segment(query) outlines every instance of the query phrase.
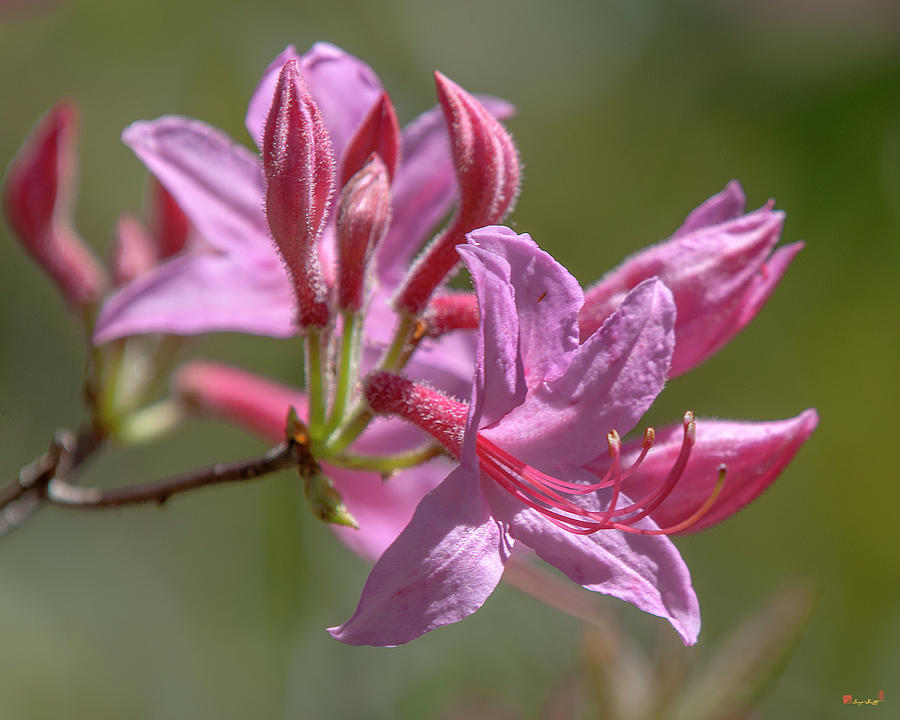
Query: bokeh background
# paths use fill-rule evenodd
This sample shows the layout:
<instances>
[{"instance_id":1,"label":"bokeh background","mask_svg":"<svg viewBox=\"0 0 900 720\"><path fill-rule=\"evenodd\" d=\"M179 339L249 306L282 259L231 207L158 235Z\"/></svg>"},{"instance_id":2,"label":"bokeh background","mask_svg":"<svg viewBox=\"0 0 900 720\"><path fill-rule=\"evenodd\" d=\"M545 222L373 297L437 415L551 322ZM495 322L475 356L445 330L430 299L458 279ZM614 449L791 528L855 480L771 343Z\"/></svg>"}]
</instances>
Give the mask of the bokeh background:
<instances>
[{"instance_id":1,"label":"bokeh background","mask_svg":"<svg viewBox=\"0 0 900 720\"><path fill-rule=\"evenodd\" d=\"M692 570L704 617L699 656L787 578L810 578L819 590L816 610L794 656L761 708L760 718L844 718L843 693L871 698L884 689L889 705L870 710L888 718L900 701L900 548L897 442L900 251L900 6L892 0L615 0L390 2L141 2L8 0L0 3L0 163L6 165L35 120L63 95L76 99L83 112L78 226L101 254L121 209L141 210L146 173L117 137L129 122L172 112L201 118L248 142L242 124L245 104L264 66L289 42L302 49L325 38L368 60L391 92L403 122L435 102L430 72L437 67L470 90L503 95L520 108L510 123L525 163L524 187L513 219L587 284L635 249L669 235L690 209L737 177L755 207L772 196L788 214L784 240L808 242L770 303L749 329L698 370L671 383L652 413L652 423L670 422L688 408L703 416L779 419L816 405L822 417L819 429L776 485L754 505L721 526L677 541ZM0 717L11 718L445 717L462 707L499 706L511 717L534 717L580 660L581 625L505 586L471 619L395 650L343 647L322 630L350 615L368 569L307 512L291 474L251 486L223 488L180 498L167 507L90 515L47 508L0 544ZM44 449L55 427L78 425L85 354L81 336L48 280L30 264L4 225L0 230L0 478L9 478ZM124 483L260 450L257 441L214 423L196 423L153 447L113 453L93 468L97 483ZM186 354L226 358L289 381L299 381L295 343L222 335L196 341ZM629 631L651 646L662 622L607 598Z\"/></svg>"}]
</instances>

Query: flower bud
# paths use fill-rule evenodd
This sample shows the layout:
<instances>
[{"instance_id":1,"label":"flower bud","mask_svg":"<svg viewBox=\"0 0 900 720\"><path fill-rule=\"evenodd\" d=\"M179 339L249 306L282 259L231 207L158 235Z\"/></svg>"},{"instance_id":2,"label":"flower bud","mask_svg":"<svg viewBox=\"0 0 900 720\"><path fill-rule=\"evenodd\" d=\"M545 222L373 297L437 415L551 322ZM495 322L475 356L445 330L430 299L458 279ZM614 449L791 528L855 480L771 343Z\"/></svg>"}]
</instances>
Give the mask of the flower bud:
<instances>
[{"instance_id":1,"label":"flower bud","mask_svg":"<svg viewBox=\"0 0 900 720\"><path fill-rule=\"evenodd\" d=\"M358 523L345 506L342 497L328 477L321 474L316 474L308 477L303 477L304 485L304 494L314 515L323 522L350 527L358 529Z\"/></svg>"},{"instance_id":2,"label":"flower bud","mask_svg":"<svg viewBox=\"0 0 900 720\"><path fill-rule=\"evenodd\" d=\"M465 240L465 234L473 229L499 223L511 209L519 189L520 169L516 148L508 132L473 96L436 71L435 75L438 94L450 133L452 153L460 191L459 208L451 224L437 237L416 262L401 289L396 301L397 308L415 316L423 310L431 294L460 259L454 248Z\"/></svg>"},{"instance_id":3,"label":"flower bud","mask_svg":"<svg viewBox=\"0 0 900 720\"><path fill-rule=\"evenodd\" d=\"M181 251L186 243L190 225L186 216L174 198L158 180L151 178L147 208L147 217L151 237L156 246L158 257L164 259L174 255Z\"/></svg>"},{"instance_id":4,"label":"flower bud","mask_svg":"<svg viewBox=\"0 0 900 720\"><path fill-rule=\"evenodd\" d=\"M52 109L37 125L9 167L2 189L4 211L8 221L25 249L51 277L60 289L70 306L80 308L93 304L100 298L106 284L105 272L93 253L82 241L72 226L71 201L74 194L76 175L76 138L77 112L74 104L62 102Z\"/></svg>"},{"instance_id":5,"label":"flower bud","mask_svg":"<svg viewBox=\"0 0 900 720\"><path fill-rule=\"evenodd\" d=\"M299 73L295 59L284 65L277 82L273 102L266 121L263 136L263 163L266 179L266 214L270 231L290 273L298 304L298 320L301 327L323 327L329 323L330 315L327 300L327 287L323 278L316 250L316 243L325 223L334 183L334 162L330 139L319 110L309 93Z\"/></svg>"},{"instance_id":6,"label":"flower bud","mask_svg":"<svg viewBox=\"0 0 900 720\"><path fill-rule=\"evenodd\" d=\"M365 286L370 261L376 247L386 233L389 223L391 202L388 169L377 154L373 154L365 165L345 185L339 200L337 222L338 252L338 308L358 312L364 304Z\"/></svg>"},{"instance_id":7,"label":"flower bud","mask_svg":"<svg viewBox=\"0 0 900 720\"><path fill-rule=\"evenodd\" d=\"M158 259L153 239L141 223L136 218L124 212L119 218L110 250L108 264L115 286L119 287L127 284L151 269L156 265Z\"/></svg>"},{"instance_id":8,"label":"flower bud","mask_svg":"<svg viewBox=\"0 0 900 720\"><path fill-rule=\"evenodd\" d=\"M372 153L377 153L385 165L389 178L393 178L399 157L400 147L400 131L394 107L387 93L382 93L381 97L372 107L349 141L343 153L340 164L340 186L342 187L363 167Z\"/></svg>"}]
</instances>

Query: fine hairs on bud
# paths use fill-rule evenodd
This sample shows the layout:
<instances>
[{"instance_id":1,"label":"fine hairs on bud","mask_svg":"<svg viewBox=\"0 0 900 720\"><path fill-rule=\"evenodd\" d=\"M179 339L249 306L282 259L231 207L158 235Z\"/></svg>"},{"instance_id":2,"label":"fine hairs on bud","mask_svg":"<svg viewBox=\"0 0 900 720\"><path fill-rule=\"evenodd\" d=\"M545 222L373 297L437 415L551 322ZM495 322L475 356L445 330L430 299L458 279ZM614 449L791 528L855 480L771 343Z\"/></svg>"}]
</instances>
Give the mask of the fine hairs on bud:
<instances>
[{"instance_id":1,"label":"fine hairs on bud","mask_svg":"<svg viewBox=\"0 0 900 720\"><path fill-rule=\"evenodd\" d=\"M390 219L391 200L388 169L378 154L373 154L366 163L346 184L339 199L337 221L338 249L338 309L359 312L365 303L365 287L374 251L386 234Z\"/></svg>"},{"instance_id":2,"label":"fine hairs on bud","mask_svg":"<svg viewBox=\"0 0 900 720\"><path fill-rule=\"evenodd\" d=\"M328 289L323 278L315 246L324 227L334 184L334 161L330 138L319 110L300 76L296 60L289 60L279 74L272 104L264 127L262 149L263 165L266 178L266 216L271 234L291 276L297 301L299 327L325 327L331 319L327 300Z\"/></svg>"},{"instance_id":3,"label":"fine hairs on bud","mask_svg":"<svg viewBox=\"0 0 900 720\"><path fill-rule=\"evenodd\" d=\"M484 107L478 100L440 73L435 73L438 95L449 130L454 165L460 190L459 207L451 223L423 252L406 278L395 301L396 308L415 317L423 311L432 293L459 262L455 247L465 241L465 234L477 228L499 223L511 209L518 193L520 177L520 166L516 148L508 132Z\"/></svg>"}]
</instances>

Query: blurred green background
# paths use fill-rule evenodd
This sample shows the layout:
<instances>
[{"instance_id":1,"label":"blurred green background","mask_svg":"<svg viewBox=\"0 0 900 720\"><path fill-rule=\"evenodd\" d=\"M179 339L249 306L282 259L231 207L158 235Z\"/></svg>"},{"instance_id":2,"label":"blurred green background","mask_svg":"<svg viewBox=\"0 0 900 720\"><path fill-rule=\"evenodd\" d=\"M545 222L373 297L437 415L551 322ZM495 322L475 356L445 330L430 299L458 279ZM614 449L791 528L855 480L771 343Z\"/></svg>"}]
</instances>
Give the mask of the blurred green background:
<instances>
[{"instance_id":1,"label":"blurred green background","mask_svg":"<svg viewBox=\"0 0 900 720\"><path fill-rule=\"evenodd\" d=\"M700 655L788 577L810 577L820 590L815 615L786 671L761 708L761 718L844 717L841 694L873 697L884 689L889 705L871 710L887 718L900 701L900 576L896 455L900 291L900 6L892 0L578 1L345 2L330 5L295 2L29 2L0 3L0 165L6 165L35 120L61 96L73 97L83 110L78 228L103 253L120 210L141 210L146 171L117 138L127 123L171 112L198 117L247 140L242 124L246 102L264 66L289 42L303 51L315 40L327 39L366 59L379 74L405 122L434 102L431 71L437 67L470 90L504 95L520 108L511 123L525 166L524 188L512 220L588 284L627 254L674 231L687 212L734 177L743 183L753 207L773 196L788 215L784 239L808 242L762 315L721 353L691 374L672 382L652 412L652 423L671 422L689 407L699 415L756 419L782 418L814 405L823 417L819 429L776 485L751 507L717 528L676 541L692 570L704 617ZM145 509L90 515L47 508L0 544L0 717L13 718L445 717L456 708L489 705L532 718L580 660L580 624L505 586L472 618L395 650L349 648L332 640L322 628L346 619L354 607L368 568L309 515L289 474L255 486L223 488L180 498L163 511ZM9 478L44 449L55 427L79 423L83 342L50 282L30 264L5 227L0 230L0 478ZM213 423L197 423L154 447L110 454L91 475L99 483L124 483L260 450L255 440ZM295 343L224 336L196 341L188 354L220 356L296 383ZM614 600L599 600L617 611L628 629L651 645L662 623Z\"/></svg>"}]
</instances>

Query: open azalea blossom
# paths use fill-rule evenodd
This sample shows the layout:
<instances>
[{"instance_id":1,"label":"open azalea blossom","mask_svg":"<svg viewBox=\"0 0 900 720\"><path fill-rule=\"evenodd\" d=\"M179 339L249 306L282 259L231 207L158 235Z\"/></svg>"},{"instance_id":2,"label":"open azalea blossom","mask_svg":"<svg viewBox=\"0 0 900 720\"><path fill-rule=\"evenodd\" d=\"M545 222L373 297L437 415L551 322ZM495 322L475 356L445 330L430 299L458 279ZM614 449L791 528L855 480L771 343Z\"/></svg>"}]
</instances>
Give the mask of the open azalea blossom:
<instances>
[{"instance_id":1,"label":"open azalea blossom","mask_svg":"<svg viewBox=\"0 0 900 720\"><path fill-rule=\"evenodd\" d=\"M460 249L475 283L481 317L476 368L469 406L397 375L376 374L368 380L366 395L375 412L401 416L435 436L461 464L423 498L409 524L373 567L354 617L330 632L350 644L397 645L471 614L482 605L499 581L514 544L521 543L588 589L619 597L670 621L686 643L695 643L701 622L687 567L665 535L690 528L716 507L716 490L669 526L660 528L653 515L674 494L677 515L693 497L679 499L675 492L688 464L696 430L692 418L686 417L681 448L672 466L652 479L649 494L629 498L629 470L622 466L618 433L629 432L665 384L675 347L676 308L671 291L654 277L633 289L599 329L580 344L577 318L584 301L580 286L569 273L526 237L497 226L470 233L468 246ZM814 411L808 411L786 432L776 424L759 434L768 435L752 449L760 464L768 452L791 455L817 424ZM602 480L582 469L598 454L598 440L606 431L613 464ZM741 431L732 429L730 451ZM653 442L645 439L641 461ZM725 471L717 469L719 488Z\"/></svg>"},{"instance_id":2,"label":"open azalea blossom","mask_svg":"<svg viewBox=\"0 0 900 720\"><path fill-rule=\"evenodd\" d=\"M698 419L688 412L680 424L622 443L669 378L685 372L715 353L759 312L799 249L799 242L776 249L784 217L769 204L745 215L743 191L735 181L697 208L668 240L632 256L584 293L575 279L529 238L497 225L509 213L518 192L520 171L516 147L498 119L511 114L511 106L496 98L474 96L436 72L439 104L401 131L390 99L367 64L331 45L319 42L301 57L289 46L267 69L249 104L245 123L261 154L257 155L200 121L171 116L131 125L122 136L160 183L149 234L128 217L120 223L111 260L116 289L102 306L92 333L95 344L156 332L164 337L132 340L132 350L153 347L164 357L169 336L230 330L285 338L300 333L306 344L307 386L301 391L219 364L192 362L177 375L174 392L181 406L236 423L274 442L283 438L288 405L298 411L312 465L303 486L313 508L353 550L375 563L354 617L330 632L349 644L398 645L477 611L498 583L515 547L528 549L589 590L615 596L670 622L687 645L696 641L700 625L698 605L685 564L667 536L709 527L752 501L777 477L817 425L815 410L784 421L753 423ZM61 167L46 128L24 150L4 185L5 198L37 198L42 202L6 204L22 241L40 260L48 228L66 227L65 194L54 190ZM114 381L104 422L115 435L140 403L141 393L116 404L117 348L99 348ZM448 293L440 287L462 257L472 277L476 293ZM425 238L455 204L451 220L420 253ZM71 276L47 266L65 292Z\"/></svg>"}]
</instances>

